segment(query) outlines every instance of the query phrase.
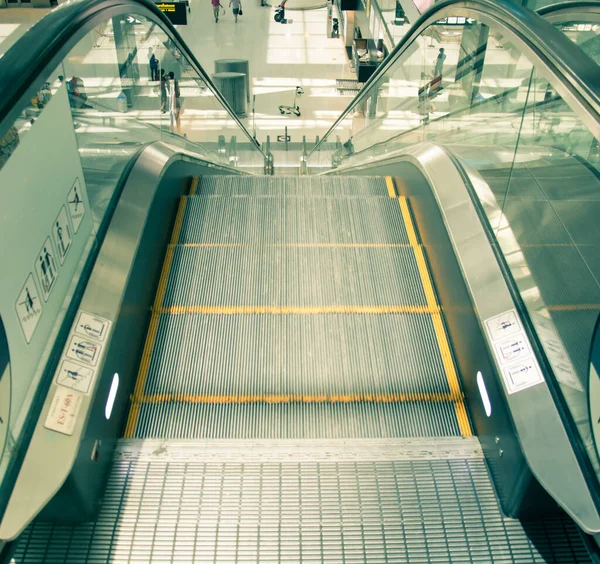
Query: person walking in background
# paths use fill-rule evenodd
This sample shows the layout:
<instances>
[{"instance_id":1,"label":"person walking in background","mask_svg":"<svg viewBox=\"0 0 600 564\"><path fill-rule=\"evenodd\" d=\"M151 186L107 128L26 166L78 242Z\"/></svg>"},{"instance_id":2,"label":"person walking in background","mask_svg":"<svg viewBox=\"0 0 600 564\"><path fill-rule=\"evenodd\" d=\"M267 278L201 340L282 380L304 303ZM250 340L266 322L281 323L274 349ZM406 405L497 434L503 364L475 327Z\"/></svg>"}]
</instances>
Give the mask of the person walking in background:
<instances>
[{"instance_id":1,"label":"person walking in background","mask_svg":"<svg viewBox=\"0 0 600 564\"><path fill-rule=\"evenodd\" d=\"M241 5L241 1L239 0L230 0L229 6L232 7L233 15L234 13L234 17L236 24L238 21L238 15L241 15L242 11Z\"/></svg>"},{"instance_id":2,"label":"person walking in background","mask_svg":"<svg viewBox=\"0 0 600 564\"><path fill-rule=\"evenodd\" d=\"M221 7L220 0L211 0L212 2L214 18L215 18L215 22L218 23L219 19L219 11Z\"/></svg>"},{"instance_id":3,"label":"person walking in background","mask_svg":"<svg viewBox=\"0 0 600 564\"><path fill-rule=\"evenodd\" d=\"M434 79L435 77L439 77L441 78L443 70L443 66L446 59L446 56L444 52L445 50L444 48L440 48L439 51L437 58L435 62L434 73Z\"/></svg>"},{"instance_id":4,"label":"person walking in background","mask_svg":"<svg viewBox=\"0 0 600 564\"><path fill-rule=\"evenodd\" d=\"M165 70L161 68L160 73L160 83L161 105L161 112L164 113L166 112L167 98L167 79L165 75Z\"/></svg>"},{"instance_id":5,"label":"person walking in background","mask_svg":"<svg viewBox=\"0 0 600 564\"><path fill-rule=\"evenodd\" d=\"M150 78L151 81L159 81L159 61L150 47L149 52L149 56Z\"/></svg>"},{"instance_id":6,"label":"person walking in background","mask_svg":"<svg viewBox=\"0 0 600 564\"><path fill-rule=\"evenodd\" d=\"M169 89L171 94L174 98L174 105L173 109L174 113L173 117L175 122L174 124L176 132L179 133L181 128L180 123L181 105L182 107L179 81L176 79L173 71L170 71L168 75L169 83Z\"/></svg>"},{"instance_id":7,"label":"person walking in background","mask_svg":"<svg viewBox=\"0 0 600 564\"><path fill-rule=\"evenodd\" d=\"M433 77L430 83L429 90L429 98L430 100L436 97L440 93L443 88L442 81L442 77L443 67L446 56L444 52L444 48L440 48L438 55L434 63Z\"/></svg>"}]
</instances>

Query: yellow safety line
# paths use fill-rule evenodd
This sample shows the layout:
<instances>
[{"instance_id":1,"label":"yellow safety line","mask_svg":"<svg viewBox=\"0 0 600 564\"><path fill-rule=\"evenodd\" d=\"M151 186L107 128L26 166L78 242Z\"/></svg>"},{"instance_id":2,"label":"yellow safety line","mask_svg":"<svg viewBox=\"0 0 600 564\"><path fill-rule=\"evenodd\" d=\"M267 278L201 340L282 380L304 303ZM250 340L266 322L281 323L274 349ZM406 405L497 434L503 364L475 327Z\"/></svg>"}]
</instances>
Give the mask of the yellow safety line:
<instances>
[{"instance_id":1,"label":"yellow safety line","mask_svg":"<svg viewBox=\"0 0 600 564\"><path fill-rule=\"evenodd\" d=\"M249 247L251 244L239 243L178 243L173 245L174 247L197 248L212 248L216 247L220 248L225 247L232 247L236 248L243 247Z\"/></svg>"},{"instance_id":2,"label":"yellow safety line","mask_svg":"<svg viewBox=\"0 0 600 564\"><path fill-rule=\"evenodd\" d=\"M189 193L190 197L196 195L197 189L199 182L199 178L197 177L193 177L191 181Z\"/></svg>"},{"instance_id":3,"label":"yellow safety line","mask_svg":"<svg viewBox=\"0 0 600 564\"><path fill-rule=\"evenodd\" d=\"M285 315L308 315L331 314L397 314L401 313L420 314L434 314L440 311L427 306L350 306L346 305L338 306L196 306L175 305L175 306L155 307L155 313L175 315L188 314L241 315L258 314Z\"/></svg>"},{"instance_id":4,"label":"yellow safety line","mask_svg":"<svg viewBox=\"0 0 600 564\"><path fill-rule=\"evenodd\" d=\"M386 184L390 198L396 198L397 196L393 180L390 176L386 176L385 181L386 179Z\"/></svg>"},{"instance_id":5,"label":"yellow safety line","mask_svg":"<svg viewBox=\"0 0 600 564\"><path fill-rule=\"evenodd\" d=\"M309 248L322 248L335 249L339 248L360 249L376 249L399 248L408 248L412 246L404 243L268 243L264 244L236 243L177 243L174 247L182 247L201 248L206 247L210 248L217 247L256 247Z\"/></svg>"},{"instance_id":6,"label":"yellow safety line","mask_svg":"<svg viewBox=\"0 0 600 564\"><path fill-rule=\"evenodd\" d=\"M180 202L174 226L171 239L171 244L176 244L179 240L180 233L181 229L187 201L187 199L185 196L180 199Z\"/></svg>"},{"instance_id":7,"label":"yellow safety line","mask_svg":"<svg viewBox=\"0 0 600 564\"><path fill-rule=\"evenodd\" d=\"M151 317L150 323L144 347L133 394L131 398L132 402L124 434L125 438L132 438L134 434L139 416L140 403L138 398L142 397L148 372L151 356L155 343L158 326L159 316L153 313Z\"/></svg>"},{"instance_id":8,"label":"yellow safety line","mask_svg":"<svg viewBox=\"0 0 600 564\"><path fill-rule=\"evenodd\" d=\"M153 306L154 310L160 309L163 303L165 293L173 258L174 252L172 246L168 246L166 252L162 270Z\"/></svg>"},{"instance_id":9,"label":"yellow safety line","mask_svg":"<svg viewBox=\"0 0 600 564\"><path fill-rule=\"evenodd\" d=\"M167 248L159 282L154 302L153 310L138 372L133 394L131 398L132 404L129 413L124 435L126 439L133 437L139 416L140 403L138 398L142 397L148 373L149 366L152 353L155 343L159 320L160 316L157 312L163 301L173 257L173 243L177 241L179 237L187 200L184 196L180 201L179 206L171 239L171 243Z\"/></svg>"},{"instance_id":10,"label":"yellow safety line","mask_svg":"<svg viewBox=\"0 0 600 564\"><path fill-rule=\"evenodd\" d=\"M173 402L199 404L231 404L258 403L279 404L302 403L330 403L334 404L363 403L389 403L412 402L451 402L462 401L462 399L446 393L407 393L391 394L387 393L361 394L260 394L234 395L192 394L175 394L163 393L140 396L139 402L152 404Z\"/></svg>"},{"instance_id":11,"label":"yellow safety line","mask_svg":"<svg viewBox=\"0 0 600 564\"><path fill-rule=\"evenodd\" d=\"M419 243L411 214L405 197L402 196L398 198L410 243L413 247L418 268L429 308L432 312L432 322L452 396L461 399L455 401L455 408L460 431L463 436L471 436L472 432L464 404L453 359L450 350L446 333L441 316L429 271L424 255L422 247Z\"/></svg>"},{"instance_id":12,"label":"yellow safety line","mask_svg":"<svg viewBox=\"0 0 600 564\"><path fill-rule=\"evenodd\" d=\"M549 311L577 311L596 310L600 309L600 304L563 304L551 305L547 306Z\"/></svg>"},{"instance_id":13,"label":"yellow safety line","mask_svg":"<svg viewBox=\"0 0 600 564\"><path fill-rule=\"evenodd\" d=\"M305 248L408 248L412 245L402 244L390 244L368 243L279 243L255 244L243 243L179 243L174 246L181 247L199 248L208 247L210 248L215 247L247 247L254 246L259 247Z\"/></svg>"},{"instance_id":14,"label":"yellow safety line","mask_svg":"<svg viewBox=\"0 0 600 564\"><path fill-rule=\"evenodd\" d=\"M518 245L521 248L535 248L558 247L592 247L597 245L591 244L579 244L575 245L570 243L566 243L562 244L558 243L537 243L539 244L531 243L526 243Z\"/></svg>"}]
</instances>

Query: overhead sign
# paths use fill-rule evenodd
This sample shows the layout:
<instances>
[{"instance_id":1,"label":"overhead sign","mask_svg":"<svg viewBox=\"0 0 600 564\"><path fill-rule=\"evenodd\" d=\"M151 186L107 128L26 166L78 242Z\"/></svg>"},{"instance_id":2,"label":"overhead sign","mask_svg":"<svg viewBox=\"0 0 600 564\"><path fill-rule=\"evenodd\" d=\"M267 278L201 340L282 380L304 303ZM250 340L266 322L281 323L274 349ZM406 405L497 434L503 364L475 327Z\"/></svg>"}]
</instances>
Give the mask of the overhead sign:
<instances>
[{"instance_id":1,"label":"overhead sign","mask_svg":"<svg viewBox=\"0 0 600 564\"><path fill-rule=\"evenodd\" d=\"M277 141L280 142L290 142L291 140L291 136L282 135L278 135L277 137Z\"/></svg>"},{"instance_id":2,"label":"overhead sign","mask_svg":"<svg viewBox=\"0 0 600 564\"><path fill-rule=\"evenodd\" d=\"M161 2L156 4L159 9L167 16L173 25L187 25L187 10L185 2Z\"/></svg>"},{"instance_id":3,"label":"overhead sign","mask_svg":"<svg viewBox=\"0 0 600 564\"><path fill-rule=\"evenodd\" d=\"M440 25L459 25L472 24L476 22L472 18L462 17L447 17L436 21L435 24Z\"/></svg>"}]
</instances>

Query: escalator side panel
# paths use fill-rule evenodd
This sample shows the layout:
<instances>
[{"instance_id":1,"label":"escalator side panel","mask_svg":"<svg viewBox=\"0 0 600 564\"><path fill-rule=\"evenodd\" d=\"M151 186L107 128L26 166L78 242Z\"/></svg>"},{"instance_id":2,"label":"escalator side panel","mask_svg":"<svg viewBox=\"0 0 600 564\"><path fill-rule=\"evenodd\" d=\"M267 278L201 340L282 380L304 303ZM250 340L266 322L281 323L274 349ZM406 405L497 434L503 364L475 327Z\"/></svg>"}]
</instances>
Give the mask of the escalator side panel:
<instances>
[{"instance_id":1,"label":"escalator side panel","mask_svg":"<svg viewBox=\"0 0 600 564\"><path fill-rule=\"evenodd\" d=\"M444 315L454 354L465 390L466 401L473 420L474 430L481 442L505 513L515 517L523 517L557 511L558 507L545 492L541 492L522 454L507 407L501 401L502 395L498 378L485 379L487 390L493 406L491 418L487 416L480 395L475 375L480 371L484 374L495 374L496 370L491 359L467 289L437 203L427 180L415 166L406 163L385 165L377 168L378 173L395 175L398 192L410 199L411 205L428 258L435 287ZM530 490L541 495L535 505L528 494ZM372 169L364 174L373 174Z\"/></svg>"},{"instance_id":2,"label":"escalator side panel","mask_svg":"<svg viewBox=\"0 0 600 564\"><path fill-rule=\"evenodd\" d=\"M148 321L150 304L154 295L159 269L179 196L188 189L190 173L209 170L203 162L190 159L184 160L163 144L157 143L147 147L137 158L124 187L80 304L80 310L102 317L113 323L88 394L78 393L82 398L79 410L75 413L72 434L60 433L45 428L45 421L58 386L53 383L37 424L2 523L2 538L11 540L16 537L37 514L41 520L90 520L98 510L116 441L121 434ZM117 373L118 385L112 411L107 410L108 400ZM221 172L215 167L210 167L212 174Z\"/></svg>"}]
</instances>

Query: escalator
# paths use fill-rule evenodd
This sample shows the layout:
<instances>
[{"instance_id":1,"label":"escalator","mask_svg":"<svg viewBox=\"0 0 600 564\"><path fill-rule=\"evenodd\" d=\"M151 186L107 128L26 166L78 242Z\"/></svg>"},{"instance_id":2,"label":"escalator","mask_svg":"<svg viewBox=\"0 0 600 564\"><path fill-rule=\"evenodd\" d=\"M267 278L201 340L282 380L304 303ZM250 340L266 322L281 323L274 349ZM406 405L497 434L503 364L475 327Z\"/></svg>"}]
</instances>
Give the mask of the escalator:
<instances>
[{"instance_id":1,"label":"escalator","mask_svg":"<svg viewBox=\"0 0 600 564\"><path fill-rule=\"evenodd\" d=\"M562 517L525 525L502 516L487 473L481 448L472 431L442 315L410 206L389 177L299 178L208 177L193 181L189 195L182 197L162 270L125 432L125 440L119 448L100 513L93 526L69 527L36 523L24 533L13 556L16 562L121 560L133 557L147 561L363 561L461 561L588 562L588 556L572 524Z\"/></svg>"},{"instance_id":2,"label":"escalator","mask_svg":"<svg viewBox=\"0 0 600 564\"><path fill-rule=\"evenodd\" d=\"M10 422L0 472L0 538L7 542L1 555L10 563L203 562L592 562L600 525L593 423L582 407L584 359L577 351L590 342L588 323L597 310L594 231L582 206L596 207L599 90L587 73L593 61L569 58L578 48L536 15L501 3L445 1L425 14L305 160L309 176L269 176L273 158L255 142L164 16L146 1L97 0L64 5L24 38L41 67L27 72L10 49L0 62L8 78L0 111L5 160L0 161L0 184L25 187L2 215L2 263L16 272L3 281L0 317L6 330L5 376L13 385L10 410L0 421ZM190 108L219 120L216 129L181 134L176 99L137 75L126 52L135 34L132 13L177 61ZM424 118L422 95L401 88L424 73L430 39L423 31L450 12L480 18L460 41L477 56L458 56ZM119 72L109 86L84 74L92 45L87 37L100 35L113 37ZM88 86L88 101L75 100L62 79L82 74ZM52 96L42 108L31 109L31 93L47 82ZM32 168L26 156L48 138L62 141L46 145ZM580 315L577 334L559 319ZM508 63L483 58L480 42ZM576 194L561 192L567 178L577 179ZM569 365L571 384L556 367Z\"/></svg>"},{"instance_id":3,"label":"escalator","mask_svg":"<svg viewBox=\"0 0 600 564\"><path fill-rule=\"evenodd\" d=\"M344 181L313 178L252 180L225 176L201 179L196 193L181 200L181 221L176 223L155 302L143 363L138 376L125 436L138 438L273 439L384 438L422 436L472 436L436 297L405 198L398 200L391 180L350 177ZM211 344L218 334L228 341L219 347ZM179 347L189 350L189 354L173 355ZM389 346L397 338L402 345Z\"/></svg>"},{"instance_id":4,"label":"escalator","mask_svg":"<svg viewBox=\"0 0 600 564\"><path fill-rule=\"evenodd\" d=\"M560 30L570 39L587 55L597 63L600 62L600 4L596 2L562 2L541 8L538 13Z\"/></svg>"}]
</instances>

